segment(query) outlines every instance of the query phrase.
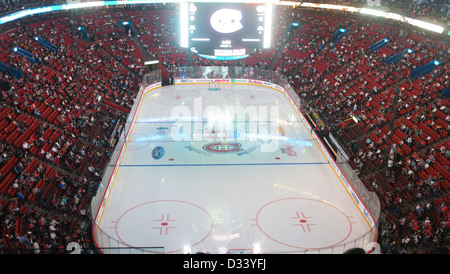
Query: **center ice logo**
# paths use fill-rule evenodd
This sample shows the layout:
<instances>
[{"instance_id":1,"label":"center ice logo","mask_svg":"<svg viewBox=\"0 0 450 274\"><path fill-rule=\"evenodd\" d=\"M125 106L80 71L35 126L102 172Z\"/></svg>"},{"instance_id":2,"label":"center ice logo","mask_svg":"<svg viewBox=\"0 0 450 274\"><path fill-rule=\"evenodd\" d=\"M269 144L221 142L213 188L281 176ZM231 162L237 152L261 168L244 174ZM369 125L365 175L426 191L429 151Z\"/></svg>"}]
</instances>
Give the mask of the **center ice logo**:
<instances>
[{"instance_id":1,"label":"center ice logo","mask_svg":"<svg viewBox=\"0 0 450 274\"><path fill-rule=\"evenodd\" d=\"M274 152L279 149L279 142L285 137L280 135L277 129L280 125L280 121L279 106L260 106L250 105L224 106L210 105L203 108L202 98L194 98L194 104L190 106L176 106L172 109L170 117L177 119L171 129L170 135L173 141L178 142L190 142L190 147L197 152L203 151L209 152L230 151L240 153L247 153L249 148L238 147L237 144L248 143L253 148L256 143L261 152ZM226 143L227 147L219 147L218 143ZM204 147L205 142L207 144L215 143L215 146L208 146ZM229 144L235 144L232 148ZM204 143L200 146L197 144Z\"/></svg>"},{"instance_id":2,"label":"center ice logo","mask_svg":"<svg viewBox=\"0 0 450 274\"><path fill-rule=\"evenodd\" d=\"M218 143L214 143L208 144L203 147L203 149L209 152L222 153L238 152L242 151L241 144L239 143L225 143L222 142Z\"/></svg>"}]
</instances>

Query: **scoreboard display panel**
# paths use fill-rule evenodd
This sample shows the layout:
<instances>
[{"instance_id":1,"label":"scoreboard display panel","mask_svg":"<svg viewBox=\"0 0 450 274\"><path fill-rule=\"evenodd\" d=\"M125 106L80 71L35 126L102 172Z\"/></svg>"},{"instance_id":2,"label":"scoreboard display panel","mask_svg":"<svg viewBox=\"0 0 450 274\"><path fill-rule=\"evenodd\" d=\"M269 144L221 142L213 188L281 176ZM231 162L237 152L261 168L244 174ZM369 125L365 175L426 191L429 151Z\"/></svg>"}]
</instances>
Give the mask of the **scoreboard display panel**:
<instances>
[{"instance_id":1,"label":"scoreboard display panel","mask_svg":"<svg viewBox=\"0 0 450 274\"><path fill-rule=\"evenodd\" d=\"M254 4L232 3L180 3L180 46L190 49L196 53L213 56L241 56L249 54L258 49L269 48L271 45L271 36L272 4Z\"/></svg>"}]
</instances>

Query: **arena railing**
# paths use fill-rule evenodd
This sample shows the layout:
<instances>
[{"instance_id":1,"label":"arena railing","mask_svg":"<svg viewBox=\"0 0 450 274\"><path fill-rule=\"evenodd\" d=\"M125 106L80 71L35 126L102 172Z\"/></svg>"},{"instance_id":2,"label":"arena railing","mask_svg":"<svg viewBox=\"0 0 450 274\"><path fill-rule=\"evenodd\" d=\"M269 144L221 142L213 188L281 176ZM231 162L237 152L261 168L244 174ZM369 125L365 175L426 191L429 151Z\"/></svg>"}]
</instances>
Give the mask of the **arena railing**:
<instances>
[{"instance_id":1,"label":"arena railing","mask_svg":"<svg viewBox=\"0 0 450 274\"><path fill-rule=\"evenodd\" d=\"M377 194L368 191L351 168L345 162L345 158L341 157L336 161L330 154L314 128L303 115L302 111L304 107L301 99L290 85L287 77L279 72L252 67L222 67L206 66L204 67L179 67L171 69L168 73L174 78L176 83L182 83L191 79L202 79L206 82L213 79L220 80L227 80L232 83L234 79L258 80L262 83L273 84L284 91L296 110L324 153L333 168L370 224L369 230L358 237L332 247L324 249L299 250L291 253L342 253L353 248L363 248L367 253L375 248L378 234L377 227L381 209ZM144 253L148 254L159 253L164 253L164 247L135 247L127 246L114 237L104 232L97 224L108 195L110 183L114 178L117 164L123 155L123 147L127 139L129 130L133 123L136 110L147 89L161 86L161 73L157 71L144 76L141 88L118 141L115 151L106 171L97 193L91 202L92 231L95 244L101 253L114 254Z\"/></svg>"}]
</instances>

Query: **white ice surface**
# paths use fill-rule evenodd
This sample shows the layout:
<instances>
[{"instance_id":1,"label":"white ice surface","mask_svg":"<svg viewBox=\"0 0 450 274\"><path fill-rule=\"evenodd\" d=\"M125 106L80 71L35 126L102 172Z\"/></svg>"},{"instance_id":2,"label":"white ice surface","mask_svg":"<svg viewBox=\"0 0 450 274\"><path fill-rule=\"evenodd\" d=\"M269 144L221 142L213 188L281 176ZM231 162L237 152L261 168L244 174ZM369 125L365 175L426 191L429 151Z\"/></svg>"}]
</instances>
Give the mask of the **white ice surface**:
<instances>
[{"instance_id":1,"label":"white ice surface","mask_svg":"<svg viewBox=\"0 0 450 274\"><path fill-rule=\"evenodd\" d=\"M143 99L126 146L125 156L121 162L102 216L99 225L104 232L121 242L123 247L164 247L164 253L177 253L205 251L212 253L224 253L239 250L251 250L255 253L271 253L302 252L306 249L330 249L359 237L369 230L369 226L321 151L285 96L280 92L270 88L245 84L223 84L220 91L207 90L207 86L196 83L162 87L147 93ZM152 154L157 146L165 149L160 159L153 158ZM257 116L241 116L242 109ZM236 109L241 110L236 116L232 115Z\"/></svg>"}]
</instances>

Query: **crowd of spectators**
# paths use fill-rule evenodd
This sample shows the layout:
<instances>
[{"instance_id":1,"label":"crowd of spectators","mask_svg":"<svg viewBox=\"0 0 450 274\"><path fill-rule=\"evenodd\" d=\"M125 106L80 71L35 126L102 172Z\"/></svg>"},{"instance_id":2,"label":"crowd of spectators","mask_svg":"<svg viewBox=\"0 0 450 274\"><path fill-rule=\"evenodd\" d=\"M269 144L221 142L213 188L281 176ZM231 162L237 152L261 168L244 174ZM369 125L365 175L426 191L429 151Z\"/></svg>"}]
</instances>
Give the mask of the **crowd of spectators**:
<instances>
[{"instance_id":1,"label":"crowd of spectators","mask_svg":"<svg viewBox=\"0 0 450 274\"><path fill-rule=\"evenodd\" d=\"M403 11L409 13L404 15L415 17L426 18L438 22L445 22L449 20L450 14L450 2L447 0L368 0L311 0L307 2L326 4L346 5L360 7L387 8L393 11Z\"/></svg>"},{"instance_id":2,"label":"crowd of spectators","mask_svg":"<svg viewBox=\"0 0 450 274\"><path fill-rule=\"evenodd\" d=\"M125 120L127 114L102 102L106 101L130 110L145 70L142 64L145 53L160 60L163 66L168 68L189 64L188 56L176 44L175 12L168 10L154 10L141 12L106 13L45 21L22 26L1 35L0 61L25 73L21 79L0 73L1 80L10 83L11 89L2 90L0 114L1 132L0 185L1 209L0 216L2 235L0 245L2 252L64 252L66 244L74 240L86 247L93 245L83 218L87 214L89 202L97 187L114 148L110 142L116 126ZM219 64L273 68L287 76L291 84L307 105L325 117L325 124L337 125L351 159L350 163L368 189L378 194L383 210L379 230L379 242L384 253L402 253L423 252L448 253L449 214L450 146L447 136L450 126L449 102L439 94L448 84L450 53L446 46L397 29L348 17L333 17L294 12L288 7L280 7L273 49L260 51L246 59ZM409 78L410 70L437 59L443 64L428 74L415 79ZM391 66L385 63L386 57L408 48L415 50ZM369 46L384 38L390 39L388 45L377 51L368 50ZM34 54L35 63L9 49L18 47ZM219 65L213 61L193 56L193 66ZM59 51L53 51L37 43L36 35L59 47ZM120 24L125 20L133 22L135 34L127 33ZM337 41L333 34L340 28L348 29L349 33ZM290 22L300 22L301 27L289 29ZM361 120L357 125L350 118L354 115ZM273 63L268 56L279 56ZM88 35L80 31L80 27L87 30ZM139 42L145 52L140 51Z\"/></svg>"},{"instance_id":3,"label":"crowd of spectators","mask_svg":"<svg viewBox=\"0 0 450 274\"><path fill-rule=\"evenodd\" d=\"M398 8L406 8L409 14L407 15L414 17L426 19L430 20L434 22L439 22L445 24L450 24L450 1L446 0L422 0L404 1L406 0L399 1L397 0L396 3Z\"/></svg>"},{"instance_id":4,"label":"crowd of spectators","mask_svg":"<svg viewBox=\"0 0 450 274\"><path fill-rule=\"evenodd\" d=\"M85 40L78 30L79 25L89 27L90 20L80 17L72 20L59 19L22 26L1 35L0 51L2 57L0 61L23 72L23 78L17 78L7 74L1 74L1 81L8 83L11 88L2 91L1 104L2 137L1 146L1 208L2 252L23 253L65 253L68 242L77 242L88 251L92 244L90 237L88 214L90 202L97 188L114 149L111 142L117 125L121 125L126 120L126 113L105 103L107 101L115 105L130 109L139 88L142 72L138 67L129 66L114 57L117 52L104 51L98 44L105 40ZM15 46L33 54L35 63L11 50ZM56 52L36 42L35 37L45 39L59 48ZM122 57L138 62L137 57L128 52ZM116 39L115 49L120 49L126 42ZM121 38L122 32L117 32L116 38ZM98 26L93 32L99 31L102 25ZM129 39L125 34L124 40Z\"/></svg>"},{"instance_id":5,"label":"crowd of spectators","mask_svg":"<svg viewBox=\"0 0 450 274\"><path fill-rule=\"evenodd\" d=\"M162 66L169 70L174 67L185 66L187 65L188 59L184 50L178 46L178 38L176 30L177 15L175 9L158 10L145 12L135 12L130 14L130 20L139 31L137 38L141 43L145 51L148 52L150 60L158 60Z\"/></svg>"},{"instance_id":6,"label":"crowd of spectators","mask_svg":"<svg viewBox=\"0 0 450 274\"><path fill-rule=\"evenodd\" d=\"M403 15L423 19L446 25L450 24L450 2L447 0L311 0L306 2L325 4L348 5L358 7L371 7L387 9L401 14L406 13ZM24 9L45 6L59 5L69 3L65 0L5 0L0 2L0 15L13 13ZM84 0L83 2L91 2L96 0Z\"/></svg>"},{"instance_id":7,"label":"crowd of spectators","mask_svg":"<svg viewBox=\"0 0 450 274\"><path fill-rule=\"evenodd\" d=\"M448 254L449 218L446 208L448 204L449 175L449 154L447 137L450 118L447 99L440 97L440 92L450 84L449 71L450 52L446 46L394 28L347 18L307 16L302 29L293 31L291 42L285 48L277 69L286 74L305 103L321 114L327 124L337 125L351 157L350 163L369 190L375 191L380 198L384 212L380 224L380 241L384 253L398 253L427 251ZM443 64L428 74L415 79L408 77L411 70L436 59ZM414 49L413 53L407 54L399 62L389 65L385 62L386 58L407 48ZM380 50L372 51L367 47L385 38L389 39L389 44ZM337 42L332 34L340 28L350 29L349 33ZM399 222L405 224L417 223L413 230L399 229ZM401 240L408 237L413 240L403 245ZM357 125L351 116L359 117L360 121ZM416 207L428 209L418 213Z\"/></svg>"}]
</instances>

